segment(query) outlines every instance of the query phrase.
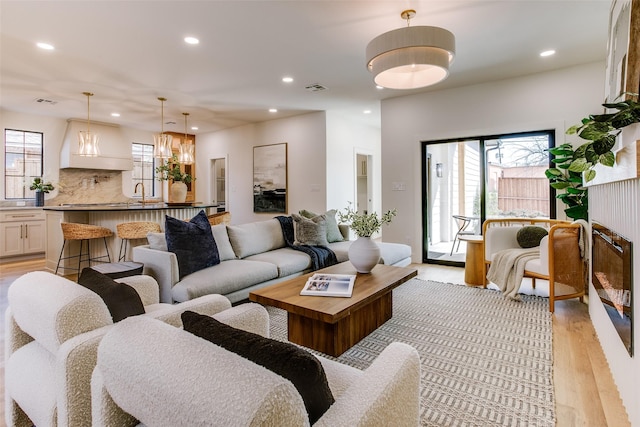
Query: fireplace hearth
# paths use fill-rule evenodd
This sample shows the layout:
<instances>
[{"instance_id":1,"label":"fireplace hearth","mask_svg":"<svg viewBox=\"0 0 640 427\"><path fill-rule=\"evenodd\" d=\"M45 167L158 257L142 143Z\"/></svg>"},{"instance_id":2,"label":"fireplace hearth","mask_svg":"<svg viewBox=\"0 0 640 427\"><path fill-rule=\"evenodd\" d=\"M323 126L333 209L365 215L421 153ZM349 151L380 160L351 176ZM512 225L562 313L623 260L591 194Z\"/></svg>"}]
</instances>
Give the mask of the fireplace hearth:
<instances>
[{"instance_id":1,"label":"fireplace hearth","mask_svg":"<svg viewBox=\"0 0 640 427\"><path fill-rule=\"evenodd\" d=\"M632 242L606 227L594 222L592 226L592 282L613 324L630 356L633 356L633 314Z\"/></svg>"}]
</instances>

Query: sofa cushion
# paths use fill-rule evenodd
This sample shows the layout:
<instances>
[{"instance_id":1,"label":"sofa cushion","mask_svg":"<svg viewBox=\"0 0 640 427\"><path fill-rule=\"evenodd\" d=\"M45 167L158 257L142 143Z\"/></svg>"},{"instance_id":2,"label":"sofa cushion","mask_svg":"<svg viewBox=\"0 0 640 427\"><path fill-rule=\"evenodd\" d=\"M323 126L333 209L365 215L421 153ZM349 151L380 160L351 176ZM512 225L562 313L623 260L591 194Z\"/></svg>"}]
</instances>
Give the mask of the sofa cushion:
<instances>
[{"instance_id":1,"label":"sofa cushion","mask_svg":"<svg viewBox=\"0 0 640 427\"><path fill-rule=\"evenodd\" d=\"M230 242L237 258L241 259L251 255L264 252L275 249L281 248L286 246L281 227L277 219L270 219L272 220L261 221L238 225L227 226L227 230Z\"/></svg>"},{"instance_id":2,"label":"sofa cushion","mask_svg":"<svg viewBox=\"0 0 640 427\"><path fill-rule=\"evenodd\" d=\"M333 209L324 213L326 218L327 230L327 240L329 243L343 241L344 238L340 230L336 219L336 215L337 211ZM319 216L319 215L307 210L302 210L298 212L302 216L306 218L313 218Z\"/></svg>"},{"instance_id":3,"label":"sofa cushion","mask_svg":"<svg viewBox=\"0 0 640 427\"><path fill-rule=\"evenodd\" d=\"M323 367L319 360L310 353L301 348L289 343L274 340L226 325L211 317L186 310L182 315L184 330L192 333L264 367L289 380L297 389L303 400L309 416L310 423L314 424L334 402Z\"/></svg>"},{"instance_id":4,"label":"sofa cushion","mask_svg":"<svg viewBox=\"0 0 640 427\"><path fill-rule=\"evenodd\" d=\"M224 224L219 224L211 227L218 251L220 261L224 261L237 258L230 243L227 231L227 226Z\"/></svg>"},{"instance_id":5,"label":"sofa cushion","mask_svg":"<svg viewBox=\"0 0 640 427\"><path fill-rule=\"evenodd\" d=\"M140 297L134 288L124 283L120 283L115 281L109 277L91 268L83 268L77 283L83 286L99 295L103 300L107 307L112 317L114 323L130 316L145 314L145 309Z\"/></svg>"},{"instance_id":6,"label":"sofa cushion","mask_svg":"<svg viewBox=\"0 0 640 427\"><path fill-rule=\"evenodd\" d=\"M546 236L548 232L545 228L538 226L523 226L517 233L516 238L521 248L532 248L540 245L541 239Z\"/></svg>"},{"instance_id":7,"label":"sofa cushion","mask_svg":"<svg viewBox=\"0 0 640 427\"><path fill-rule=\"evenodd\" d=\"M392 265L398 263L398 262L411 257L411 247L405 244L394 243L386 242L382 242L378 244L380 251L380 259L379 263L388 265Z\"/></svg>"},{"instance_id":8,"label":"sofa cushion","mask_svg":"<svg viewBox=\"0 0 640 427\"><path fill-rule=\"evenodd\" d=\"M325 215L319 215L309 219L297 214L292 214L291 216L294 222L295 245L326 246L329 244L327 240L327 223Z\"/></svg>"},{"instance_id":9,"label":"sofa cushion","mask_svg":"<svg viewBox=\"0 0 640 427\"><path fill-rule=\"evenodd\" d=\"M175 284L171 290L173 300L181 302L193 299L204 295L213 294L225 295L278 277L278 267L272 263L236 259L225 261L219 264L193 273Z\"/></svg>"},{"instance_id":10,"label":"sofa cushion","mask_svg":"<svg viewBox=\"0 0 640 427\"><path fill-rule=\"evenodd\" d=\"M292 274L304 272L309 269L311 269L311 260L310 256L303 252L289 248L282 248L246 257L245 260L260 261L270 263L276 265L278 269L278 277L285 277Z\"/></svg>"},{"instance_id":11,"label":"sofa cushion","mask_svg":"<svg viewBox=\"0 0 640 427\"><path fill-rule=\"evenodd\" d=\"M205 213L202 210L188 222L177 219L166 215L165 229L168 251L175 253L178 263L180 279L192 273L217 264L220 262L218 251L209 222Z\"/></svg>"}]
</instances>

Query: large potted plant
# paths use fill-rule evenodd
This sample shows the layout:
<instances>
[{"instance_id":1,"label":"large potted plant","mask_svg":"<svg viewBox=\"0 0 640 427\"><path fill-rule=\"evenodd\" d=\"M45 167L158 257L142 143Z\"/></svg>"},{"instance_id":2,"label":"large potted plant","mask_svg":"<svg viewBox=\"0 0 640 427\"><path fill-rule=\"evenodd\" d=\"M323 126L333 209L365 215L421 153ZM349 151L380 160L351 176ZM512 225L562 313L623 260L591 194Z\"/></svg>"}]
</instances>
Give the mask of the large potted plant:
<instances>
[{"instance_id":1,"label":"large potted plant","mask_svg":"<svg viewBox=\"0 0 640 427\"><path fill-rule=\"evenodd\" d=\"M582 119L581 124L570 127L566 132L569 135L576 135L587 141L575 149L569 144L563 144L548 151L556 157L552 160L556 166L546 170L545 175L550 181L553 188L565 191L555 196L567 206L565 213L570 219L588 219L588 191L582 183L592 181L596 175L595 166L599 164L610 167L615 166L615 156L612 150L619 135L624 127L640 122L640 103L631 98L637 98L638 94L625 93L630 99L618 102L602 104L605 108L615 110L609 113L588 116Z\"/></svg>"},{"instance_id":2,"label":"large potted plant","mask_svg":"<svg viewBox=\"0 0 640 427\"><path fill-rule=\"evenodd\" d=\"M380 250L378 246L370 237L381 230L382 225L390 223L397 213L396 209L390 210L380 217L375 212L367 214L365 213L359 213L353 209L351 201L348 206L344 212L338 212L339 220L344 223L348 223L350 227L358 237L350 246L348 251L349 259L359 273L370 273L373 268L379 262L380 256Z\"/></svg>"},{"instance_id":3,"label":"large potted plant","mask_svg":"<svg viewBox=\"0 0 640 427\"><path fill-rule=\"evenodd\" d=\"M40 177L34 177L33 181L29 188L31 190L35 190L36 202L35 206L39 207L44 206L44 194L48 193L54 190L55 188L52 183L48 181L46 182Z\"/></svg>"},{"instance_id":4,"label":"large potted plant","mask_svg":"<svg viewBox=\"0 0 640 427\"><path fill-rule=\"evenodd\" d=\"M161 181L172 181L170 192L171 193L170 200L177 203L185 203L187 192L187 185L196 179L190 174L182 172L181 164L178 160L177 156L174 155L173 157L154 169L157 175L157 179Z\"/></svg>"}]
</instances>

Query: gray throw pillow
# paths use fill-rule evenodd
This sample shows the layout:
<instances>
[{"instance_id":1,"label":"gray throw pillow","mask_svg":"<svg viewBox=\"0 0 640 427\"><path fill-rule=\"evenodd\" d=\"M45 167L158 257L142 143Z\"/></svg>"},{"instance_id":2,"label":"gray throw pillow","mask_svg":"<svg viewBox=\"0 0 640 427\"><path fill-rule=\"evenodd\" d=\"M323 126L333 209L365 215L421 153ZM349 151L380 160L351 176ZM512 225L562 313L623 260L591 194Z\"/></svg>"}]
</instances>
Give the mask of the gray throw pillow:
<instances>
[{"instance_id":1,"label":"gray throw pillow","mask_svg":"<svg viewBox=\"0 0 640 427\"><path fill-rule=\"evenodd\" d=\"M519 245L523 248L532 248L540 245L540 241L549 233L545 228L538 226L525 226L520 229L517 233L516 238Z\"/></svg>"},{"instance_id":2,"label":"gray throw pillow","mask_svg":"<svg viewBox=\"0 0 640 427\"><path fill-rule=\"evenodd\" d=\"M147 235L147 240L149 244L150 249L162 251L168 251L165 235L165 233L161 232L148 232Z\"/></svg>"},{"instance_id":3,"label":"gray throw pillow","mask_svg":"<svg viewBox=\"0 0 640 427\"><path fill-rule=\"evenodd\" d=\"M296 214L291 214L294 222L295 245L324 246L328 246L327 235L326 215L320 215L310 219L301 216Z\"/></svg>"},{"instance_id":4,"label":"gray throw pillow","mask_svg":"<svg viewBox=\"0 0 640 427\"><path fill-rule=\"evenodd\" d=\"M324 213L326 218L327 230L327 240L329 243L343 241L344 239L342 234L339 229L336 217L337 210L331 209ZM302 216L310 219L319 215L315 213L307 210L300 210L299 213Z\"/></svg>"}]
</instances>

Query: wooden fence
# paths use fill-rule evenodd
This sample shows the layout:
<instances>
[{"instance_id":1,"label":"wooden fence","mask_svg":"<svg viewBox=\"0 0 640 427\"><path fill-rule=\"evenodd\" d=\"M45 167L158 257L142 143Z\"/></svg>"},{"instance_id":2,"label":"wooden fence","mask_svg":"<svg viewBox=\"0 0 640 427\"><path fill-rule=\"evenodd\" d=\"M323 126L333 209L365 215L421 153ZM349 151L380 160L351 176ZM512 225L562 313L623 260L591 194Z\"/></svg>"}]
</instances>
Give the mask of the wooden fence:
<instances>
[{"instance_id":1,"label":"wooden fence","mask_svg":"<svg viewBox=\"0 0 640 427\"><path fill-rule=\"evenodd\" d=\"M498 178L498 209L503 212L520 210L541 212L545 216L550 216L549 207L550 187L548 179L544 178Z\"/></svg>"}]
</instances>

